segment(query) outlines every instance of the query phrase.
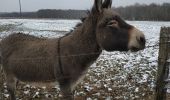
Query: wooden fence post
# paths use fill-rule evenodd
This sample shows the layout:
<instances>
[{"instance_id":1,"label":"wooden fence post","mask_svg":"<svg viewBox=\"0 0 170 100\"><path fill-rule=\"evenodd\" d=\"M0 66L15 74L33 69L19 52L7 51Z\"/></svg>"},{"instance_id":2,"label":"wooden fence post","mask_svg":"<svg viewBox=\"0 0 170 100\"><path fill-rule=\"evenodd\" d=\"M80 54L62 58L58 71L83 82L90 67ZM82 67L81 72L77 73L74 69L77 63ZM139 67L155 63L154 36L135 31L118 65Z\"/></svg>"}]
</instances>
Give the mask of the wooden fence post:
<instances>
[{"instance_id":1,"label":"wooden fence post","mask_svg":"<svg viewBox=\"0 0 170 100\"><path fill-rule=\"evenodd\" d=\"M0 100L3 100L2 92L3 90L3 81L2 68L0 63Z\"/></svg>"},{"instance_id":2,"label":"wooden fence post","mask_svg":"<svg viewBox=\"0 0 170 100\"><path fill-rule=\"evenodd\" d=\"M156 88L156 100L166 100L166 96L167 90L166 86L168 82L169 70L170 63L168 63L168 61L170 58L170 27L162 27L161 30L160 37L159 50L158 65L157 79Z\"/></svg>"}]
</instances>

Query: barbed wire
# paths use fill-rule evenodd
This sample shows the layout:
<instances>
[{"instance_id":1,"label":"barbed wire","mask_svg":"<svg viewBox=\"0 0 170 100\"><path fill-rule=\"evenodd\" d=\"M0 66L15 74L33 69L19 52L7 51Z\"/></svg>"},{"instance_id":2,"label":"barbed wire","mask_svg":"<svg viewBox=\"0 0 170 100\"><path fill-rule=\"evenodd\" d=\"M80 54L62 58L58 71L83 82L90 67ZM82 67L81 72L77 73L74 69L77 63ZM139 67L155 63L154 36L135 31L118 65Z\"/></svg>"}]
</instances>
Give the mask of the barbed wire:
<instances>
[{"instance_id":1,"label":"barbed wire","mask_svg":"<svg viewBox=\"0 0 170 100\"><path fill-rule=\"evenodd\" d=\"M150 48L157 47L160 45L158 44L154 44L156 45L146 46L146 48Z\"/></svg>"}]
</instances>

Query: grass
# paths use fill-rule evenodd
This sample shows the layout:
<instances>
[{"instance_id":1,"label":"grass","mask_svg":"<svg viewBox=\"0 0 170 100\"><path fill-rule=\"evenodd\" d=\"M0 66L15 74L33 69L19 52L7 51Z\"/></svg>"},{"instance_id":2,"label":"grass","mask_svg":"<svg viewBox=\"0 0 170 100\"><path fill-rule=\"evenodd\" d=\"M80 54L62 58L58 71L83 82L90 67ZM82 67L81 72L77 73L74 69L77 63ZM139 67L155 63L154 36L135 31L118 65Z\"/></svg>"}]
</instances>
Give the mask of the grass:
<instances>
[{"instance_id":1,"label":"grass","mask_svg":"<svg viewBox=\"0 0 170 100\"><path fill-rule=\"evenodd\" d=\"M6 25L0 25L0 32L8 31L15 28L15 25L13 24L8 24Z\"/></svg>"}]
</instances>

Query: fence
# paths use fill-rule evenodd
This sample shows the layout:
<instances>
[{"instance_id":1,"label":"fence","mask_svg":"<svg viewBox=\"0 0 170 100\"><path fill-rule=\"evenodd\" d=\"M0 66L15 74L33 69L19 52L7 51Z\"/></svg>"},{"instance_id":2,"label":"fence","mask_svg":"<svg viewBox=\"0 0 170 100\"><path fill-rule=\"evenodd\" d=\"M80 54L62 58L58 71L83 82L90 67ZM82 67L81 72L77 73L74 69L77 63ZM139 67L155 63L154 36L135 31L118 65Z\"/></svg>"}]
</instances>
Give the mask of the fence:
<instances>
[{"instance_id":1,"label":"fence","mask_svg":"<svg viewBox=\"0 0 170 100\"><path fill-rule=\"evenodd\" d=\"M170 73L169 75L170 67L170 27L163 27L162 29L161 27L160 40L159 50L158 65L157 79L156 88L156 100L166 100L168 95L167 94L167 89L170 88L170 86L168 86L168 82L170 85Z\"/></svg>"},{"instance_id":2,"label":"fence","mask_svg":"<svg viewBox=\"0 0 170 100\"><path fill-rule=\"evenodd\" d=\"M0 65L0 100L2 100L3 96L2 92L3 90L3 76L1 64Z\"/></svg>"}]
</instances>

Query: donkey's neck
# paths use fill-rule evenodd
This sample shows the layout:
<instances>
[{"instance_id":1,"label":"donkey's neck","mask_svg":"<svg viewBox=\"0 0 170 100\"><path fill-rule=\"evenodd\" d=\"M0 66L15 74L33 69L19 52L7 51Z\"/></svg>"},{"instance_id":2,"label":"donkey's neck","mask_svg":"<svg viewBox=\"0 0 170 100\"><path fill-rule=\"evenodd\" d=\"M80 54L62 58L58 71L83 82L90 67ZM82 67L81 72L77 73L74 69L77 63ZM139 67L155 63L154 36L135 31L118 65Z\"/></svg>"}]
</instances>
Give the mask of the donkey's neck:
<instances>
[{"instance_id":1,"label":"donkey's neck","mask_svg":"<svg viewBox=\"0 0 170 100\"><path fill-rule=\"evenodd\" d=\"M63 41L61 45L65 45L66 47L63 48L66 52L63 51L63 54L66 55L74 55L78 56L73 60L76 60L77 63L80 67L80 65L85 68L92 64L99 56L101 52L101 50L96 40L96 36L95 31L96 26L94 22L93 23L92 19L87 19L83 24L75 29L69 36L65 37L62 41Z\"/></svg>"},{"instance_id":2,"label":"donkey's neck","mask_svg":"<svg viewBox=\"0 0 170 100\"><path fill-rule=\"evenodd\" d=\"M73 37L78 38L73 40L76 42L78 42L76 43L82 46L79 46L83 49L82 52L87 53L96 53L101 52L101 51L96 39L95 28L96 30L96 25L95 21L93 21L92 17L91 19L87 19L83 24L74 31L73 36Z\"/></svg>"}]
</instances>

